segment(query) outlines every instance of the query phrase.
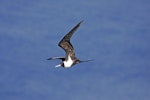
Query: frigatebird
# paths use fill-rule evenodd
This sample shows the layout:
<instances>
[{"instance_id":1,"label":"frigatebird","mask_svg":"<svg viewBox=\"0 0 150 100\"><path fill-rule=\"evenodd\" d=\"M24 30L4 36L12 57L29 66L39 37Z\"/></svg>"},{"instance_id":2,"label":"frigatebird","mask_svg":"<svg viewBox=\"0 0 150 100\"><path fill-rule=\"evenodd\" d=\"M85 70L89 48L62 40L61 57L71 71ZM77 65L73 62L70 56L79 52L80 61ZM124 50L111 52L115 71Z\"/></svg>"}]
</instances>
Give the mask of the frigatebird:
<instances>
[{"instance_id":1,"label":"frigatebird","mask_svg":"<svg viewBox=\"0 0 150 100\"><path fill-rule=\"evenodd\" d=\"M83 21L81 21L70 31L68 31L70 32L66 34L58 44L58 46L60 46L66 53L66 57L54 57L46 59L48 60L53 60L58 59L62 60L62 64L61 62L60 64L55 66L56 67L60 67L61 66L65 68L69 68L76 64L84 62L88 62L94 60L92 59L88 60L84 60L84 61L78 59L75 55L74 49L70 41L70 37L71 38L73 34L77 29Z\"/></svg>"}]
</instances>

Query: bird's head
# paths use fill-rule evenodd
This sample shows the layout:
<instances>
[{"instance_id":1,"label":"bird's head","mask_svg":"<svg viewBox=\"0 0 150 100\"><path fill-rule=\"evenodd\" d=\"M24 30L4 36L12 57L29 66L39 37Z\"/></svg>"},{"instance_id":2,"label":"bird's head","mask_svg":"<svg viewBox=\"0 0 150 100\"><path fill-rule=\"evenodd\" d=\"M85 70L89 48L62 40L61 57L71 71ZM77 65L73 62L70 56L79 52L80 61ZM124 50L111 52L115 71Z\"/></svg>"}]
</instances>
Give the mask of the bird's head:
<instances>
[{"instance_id":1,"label":"bird's head","mask_svg":"<svg viewBox=\"0 0 150 100\"><path fill-rule=\"evenodd\" d=\"M55 66L56 68L59 67L64 67L64 63L61 63Z\"/></svg>"}]
</instances>

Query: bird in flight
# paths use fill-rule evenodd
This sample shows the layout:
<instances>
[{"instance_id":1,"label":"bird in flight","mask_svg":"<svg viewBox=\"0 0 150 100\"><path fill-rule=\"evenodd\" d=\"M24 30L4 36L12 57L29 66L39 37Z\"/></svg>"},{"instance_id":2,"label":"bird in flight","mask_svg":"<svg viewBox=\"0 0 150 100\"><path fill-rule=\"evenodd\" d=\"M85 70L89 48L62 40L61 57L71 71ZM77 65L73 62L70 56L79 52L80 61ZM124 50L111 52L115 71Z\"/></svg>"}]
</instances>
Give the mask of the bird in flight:
<instances>
[{"instance_id":1,"label":"bird in flight","mask_svg":"<svg viewBox=\"0 0 150 100\"><path fill-rule=\"evenodd\" d=\"M71 38L73 34L77 29L83 21L80 21L70 32L65 35L59 43L58 46L60 46L66 53L66 57L54 57L46 59L48 60L53 60L58 59L62 60L62 64L61 62L60 64L55 66L56 67L60 67L61 66L65 68L69 68L76 64L80 63L85 62L93 61L93 59L88 60L84 60L84 61L78 59L75 55L74 49L70 41L70 37Z\"/></svg>"}]
</instances>

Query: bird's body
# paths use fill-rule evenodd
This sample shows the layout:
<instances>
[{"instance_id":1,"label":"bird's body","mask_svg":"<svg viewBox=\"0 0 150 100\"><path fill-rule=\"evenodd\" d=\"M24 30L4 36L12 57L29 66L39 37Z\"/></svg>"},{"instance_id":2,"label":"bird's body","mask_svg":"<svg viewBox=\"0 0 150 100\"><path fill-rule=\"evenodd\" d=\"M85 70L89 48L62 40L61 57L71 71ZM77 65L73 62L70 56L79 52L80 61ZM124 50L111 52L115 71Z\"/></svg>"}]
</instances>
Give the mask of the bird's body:
<instances>
[{"instance_id":1,"label":"bird's body","mask_svg":"<svg viewBox=\"0 0 150 100\"><path fill-rule=\"evenodd\" d=\"M79 22L69 33L67 33L59 43L58 46L60 46L66 53L66 57L56 57L50 58L47 60L61 59L62 61L63 62L55 67L57 67L61 66L65 68L69 68L74 65L78 63L91 61L93 60L80 61L75 55L74 49L71 43L70 44L70 39L73 34L77 29L83 21Z\"/></svg>"},{"instance_id":2,"label":"bird's body","mask_svg":"<svg viewBox=\"0 0 150 100\"><path fill-rule=\"evenodd\" d=\"M74 62L71 58L69 55L67 60L63 61L65 69L66 68L68 68L72 66Z\"/></svg>"}]
</instances>

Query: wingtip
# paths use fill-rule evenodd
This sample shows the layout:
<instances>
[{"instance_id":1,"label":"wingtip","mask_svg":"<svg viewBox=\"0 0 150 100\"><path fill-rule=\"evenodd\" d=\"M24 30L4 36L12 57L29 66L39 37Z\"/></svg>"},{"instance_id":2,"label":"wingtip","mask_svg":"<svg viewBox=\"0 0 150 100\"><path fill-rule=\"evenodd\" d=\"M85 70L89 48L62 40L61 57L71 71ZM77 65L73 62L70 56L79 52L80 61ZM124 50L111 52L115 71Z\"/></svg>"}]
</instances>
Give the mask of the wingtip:
<instances>
[{"instance_id":1,"label":"wingtip","mask_svg":"<svg viewBox=\"0 0 150 100\"><path fill-rule=\"evenodd\" d=\"M84 20L82 20L78 23L80 24L84 22Z\"/></svg>"},{"instance_id":2,"label":"wingtip","mask_svg":"<svg viewBox=\"0 0 150 100\"><path fill-rule=\"evenodd\" d=\"M51 58L46 59L49 60L51 60Z\"/></svg>"},{"instance_id":3,"label":"wingtip","mask_svg":"<svg viewBox=\"0 0 150 100\"><path fill-rule=\"evenodd\" d=\"M48 58L47 60L52 60L52 58Z\"/></svg>"}]
</instances>

